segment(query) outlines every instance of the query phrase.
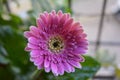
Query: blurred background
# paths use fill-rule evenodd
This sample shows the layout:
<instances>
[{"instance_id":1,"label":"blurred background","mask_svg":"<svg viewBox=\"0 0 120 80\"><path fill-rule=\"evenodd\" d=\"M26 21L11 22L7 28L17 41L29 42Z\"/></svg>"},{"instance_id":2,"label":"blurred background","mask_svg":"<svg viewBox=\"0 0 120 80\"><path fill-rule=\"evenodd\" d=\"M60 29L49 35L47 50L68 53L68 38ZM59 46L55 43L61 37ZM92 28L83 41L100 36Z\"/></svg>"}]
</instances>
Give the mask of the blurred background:
<instances>
[{"instance_id":1,"label":"blurred background","mask_svg":"<svg viewBox=\"0 0 120 80\"><path fill-rule=\"evenodd\" d=\"M64 12L72 13L71 14L75 20L80 22L88 36L89 44L89 49L87 55L91 56L92 57L101 64L101 68L98 71L92 78L92 80L120 80L120 51L120 0L0 0L0 79L3 80L30 80L25 76L30 76L30 75L35 69L36 68L32 66L33 64L29 62L29 57L28 53L24 51L24 48L27 42L23 36L23 31L28 30L29 26L32 25L36 25L36 19L39 15L39 13L46 11L50 12L52 10L57 10L55 11L61 10ZM6 73L10 73L8 77L4 77ZM12 77L16 75L15 79ZM22 71L18 68L21 67ZM10 67L5 67L8 66Z\"/></svg>"}]
</instances>

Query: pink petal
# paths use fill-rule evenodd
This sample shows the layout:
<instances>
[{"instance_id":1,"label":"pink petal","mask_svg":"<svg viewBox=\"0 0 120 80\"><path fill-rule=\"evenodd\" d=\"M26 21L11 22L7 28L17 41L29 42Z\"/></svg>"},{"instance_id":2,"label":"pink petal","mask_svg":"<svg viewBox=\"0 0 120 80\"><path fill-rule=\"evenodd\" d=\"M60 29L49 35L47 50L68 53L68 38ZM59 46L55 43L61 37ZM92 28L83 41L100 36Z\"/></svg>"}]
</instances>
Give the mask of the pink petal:
<instances>
[{"instance_id":1,"label":"pink petal","mask_svg":"<svg viewBox=\"0 0 120 80\"><path fill-rule=\"evenodd\" d=\"M33 62L36 60L36 57L30 57L30 61Z\"/></svg>"},{"instance_id":2,"label":"pink petal","mask_svg":"<svg viewBox=\"0 0 120 80\"><path fill-rule=\"evenodd\" d=\"M80 62L84 62L85 60L83 56L80 56Z\"/></svg>"},{"instance_id":3,"label":"pink petal","mask_svg":"<svg viewBox=\"0 0 120 80\"><path fill-rule=\"evenodd\" d=\"M66 13L67 18L69 19L70 17L70 13Z\"/></svg>"},{"instance_id":4,"label":"pink petal","mask_svg":"<svg viewBox=\"0 0 120 80\"><path fill-rule=\"evenodd\" d=\"M40 55L40 51L38 50L33 50L30 52L30 56L33 57L39 57Z\"/></svg>"},{"instance_id":5,"label":"pink petal","mask_svg":"<svg viewBox=\"0 0 120 80\"><path fill-rule=\"evenodd\" d=\"M37 37L38 39L39 35L39 29L38 28L34 26L30 26L30 31L32 34L33 35Z\"/></svg>"},{"instance_id":6,"label":"pink petal","mask_svg":"<svg viewBox=\"0 0 120 80\"><path fill-rule=\"evenodd\" d=\"M46 26L40 18L38 18L37 21L37 26L41 29L42 27L42 30L45 26L46 28Z\"/></svg>"},{"instance_id":7,"label":"pink petal","mask_svg":"<svg viewBox=\"0 0 120 80\"><path fill-rule=\"evenodd\" d=\"M87 36L84 32L81 36L82 38L86 38Z\"/></svg>"},{"instance_id":8,"label":"pink petal","mask_svg":"<svg viewBox=\"0 0 120 80\"><path fill-rule=\"evenodd\" d=\"M62 63L58 63L58 73L61 75L65 74L64 73L64 65Z\"/></svg>"},{"instance_id":9,"label":"pink petal","mask_svg":"<svg viewBox=\"0 0 120 80\"><path fill-rule=\"evenodd\" d=\"M37 66L38 70L42 69L44 67L41 65L39 65Z\"/></svg>"},{"instance_id":10,"label":"pink petal","mask_svg":"<svg viewBox=\"0 0 120 80\"><path fill-rule=\"evenodd\" d=\"M52 16L53 15L49 14L48 21L48 26L50 27L52 23Z\"/></svg>"},{"instance_id":11,"label":"pink petal","mask_svg":"<svg viewBox=\"0 0 120 80\"><path fill-rule=\"evenodd\" d=\"M31 31L25 31L24 34L25 37L28 38L32 36L33 35L29 32Z\"/></svg>"},{"instance_id":12,"label":"pink petal","mask_svg":"<svg viewBox=\"0 0 120 80\"><path fill-rule=\"evenodd\" d=\"M39 43L38 39L37 39L34 37L30 37L29 39L28 37L28 42L32 44L38 45Z\"/></svg>"},{"instance_id":13,"label":"pink petal","mask_svg":"<svg viewBox=\"0 0 120 80\"><path fill-rule=\"evenodd\" d=\"M82 28L82 25L81 27L79 22L75 22L77 23L72 24L72 26L71 30L78 30Z\"/></svg>"},{"instance_id":14,"label":"pink petal","mask_svg":"<svg viewBox=\"0 0 120 80\"><path fill-rule=\"evenodd\" d=\"M51 68L52 72L56 75L58 75L58 71L57 64L56 64L52 62L51 63Z\"/></svg>"},{"instance_id":15,"label":"pink petal","mask_svg":"<svg viewBox=\"0 0 120 80\"><path fill-rule=\"evenodd\" d=\"M59 15L60 18L63 14L61 10L59 10L57 14Z\"/></svg>"},{"instance_id":16,"label":"pink petal","mask_svg":"<svg viewBox=\"0 0 120 80\"><path fill-rule=\"evenodd\" d=\"M50 62L47 58L47 56L44 61L44 67L46 67L46 68L50 66Z\"/></svg>"},{"instance_id":17,"label":"pink petal","mask_svg":"<svg viewBox=\"0 0 120 80\"><path fill-rule=\"evenodd\" d=\"M63 25L64 24L66 19L66 15L62 15L61 19L60 17L59 25Z\"/></svg>"},{"instance_id":18,"label":"pink petal","mask_svg":"<svg viewBox=\"0 0 120 80\"><path fill-rule=\"evenodd\" d=\"M44 14L47 18L49 14L47 11L44 11Z\"/></svg>"},{"instance_id":19,"label":"pink petal","mask_svg":"<svg viewBox=\"0 0 120 80\"><path fill-rule=\"evenodd\" d=\"M63 62L64 68L65 71L69 73L71 72L71 65L66 62Z\"/></svg>"},{"instance_id":20,"label":"pink petal","mask_svg":"<svg viewBox=\"0 0 120 80\"><path fill-rule=\"evenodd\" d=\"M39 46L33 45L35 44L28 43L27 46L32 49L39 50L40 49Z\"/></svg>"},{"instance_id":21,"label":"pink petal","mask_svg":"<svg viewBox=\"0 0 120 80\"><path fill-rule=\"evenodd\" d=\"M68 32L71 28L71 24L73 23L73 19L71 18L69 19L65 22L65 23L63 27L64 27L64 30L62 31L67 31Z\"/></svg>"},{"instance_id":22,"label":"pink petal","mask_svg":"<svg viewBox=\"0 0 120 80\"><path fill-rule=\"evenodd\" d=\"M75 49L74 52L76 54L84 54L88 51L87 50L81 47L79 47Z\"/></svg>"},{"instance_id":23,"label":"pink petal","mask_svg":"<svg viewBox=\"0 0 120 80\"><path fill-rule=\"evenodd\" d=\"M45 67L45 70L46 72L50 72L50 67L46 67L48 68Z\"/></svg>"},{"instance_id":24,"label":"pink petal","mask_svg":"<svg viewBox=\"0 0 120 80\"><path fill-rule=\"evenodd\" d=\"M30 49L27 45L27 47L25 47L25 51L31 51L31 47Z\"/></svg>"},{"instance_id":25,"label":"pink petal","mask_svg":"<svg viewBox=\"0 0 120 80\"><path fill-rule=\"evenodd\" d=\"M79 41L78 44L81 45L85 45L85 46L89 44L89 42L84 40L85 41Z\"/></svg>"},{"instance_id":26,"label":"pink petal","mask_svg":"<svg viewBox=\"0 0 120 80\"><path fill-rule=\"evenodd\" d=\"M40 17L43 21L46 25L47 23L47 19L45 15L43 14L41 14Z\"/></svg>"},{"instance_id":27,"label":"pink petal","mask_svg":"<svg viewBox=\"0 0 120 80\"><path fill-rule=\"evenodd\" d=\"M82 68L79 62L74 61L72 60L68 60L69 64L72 64L70 65L74 66L78 68Z\"/></svg>"},{"instance_id":28,"label":"pink petal","mask_svg":"<svg viewBox=\"0 0 120 80\"><path fill-rule=\"evenodd\" d=\"M49 22L50 20L49 25L51 27L52 27L53 23L53 17L51 13L50 12L49 18ZM53 28L51 28L51 29L52 29Z\"/></svg>"},{"instance_id":29,"label":"pink petal","mask_svg":"<svg viewBox=\"0 0 120 80\"><path fill-rule=\"evenodd\" d=\"M30 26L30 31L34 32L38 32L38 28L35 26Z\"/></svg>"},{"instance_id":30,"label":"pink petal","mask_svg":"<svg viewBox=\"0 0 120 80\"><path fill-rule=\"evenodd\" d=\"M45 57L41 56L39 57L35 59L34 58L34 63L36 66L41 65L43 66L44 58Z\"/></svg>"},{"instance_id":31,"label":"pink petal","mask_svg":"<svg viewBox=\"0 0 120 80\"><path fill-rule=\"evenodd\" d=\"M55 16L53 18L53 24L58 25L58 18L59 17Z\"/></svg>"},{"instance_id":32,"label":"pink petal","mask_svg":"<svg viewBox=\"0 0 120 80\"><path fill-rule=\"evenodd\" d=\"M54 10L50 12L55 16L56 15L56 11Z\"/></svg>"},{"instance_id":33,"label":"pink petal","mask_svg":"<svg viewBox=\"0 0 120 80\"><path fill-rule=\"evenodd\" d=\"M75 72L75 68L73 67L71 67L71 72Z\"/></svg>"}]
</instances>

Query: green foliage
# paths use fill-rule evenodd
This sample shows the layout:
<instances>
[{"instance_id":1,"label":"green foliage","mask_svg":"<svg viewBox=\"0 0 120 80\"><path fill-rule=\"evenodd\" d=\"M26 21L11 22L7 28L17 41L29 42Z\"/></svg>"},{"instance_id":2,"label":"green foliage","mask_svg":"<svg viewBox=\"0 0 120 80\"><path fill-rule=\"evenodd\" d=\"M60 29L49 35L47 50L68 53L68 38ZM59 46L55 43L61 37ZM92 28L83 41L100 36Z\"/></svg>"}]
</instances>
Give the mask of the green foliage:
<instances>
[{"instance_id":1,"label":"green foliage","mask_svg":"<svg viewBox=\"0 0 120 80\"><path fill-rule=\"evenodd\" d=\"M33 8L33 14L35 17L39 15L39 13L45 11L50 12L52 10L57 10L55 11L62 10L64 12L72 13L72 8L71 10L68 6L68 1L70 0L31 0Z\"/></svg>"},{"instance_id":2,"label":"green foliage","mask_svg":"<svg viewBox=\"0 0 120 80\"><path fill-rule=\"evenodd\" d=\"M96 53L96 57L94 57L98 60L97 61L101 63L101 65L105 66L114 65L115 65L116 55L114 54L110 55L109 51L107 50L101 50ZM106 56L107 56L107 57L106 58Z\"/></svg>"},{"instance_id":3,"label":"green foliage","mask_svg":"<svg viewBox=\"0 0 120 80\"><path fill-rule=\"evenodd\" d=\"M30 73L35 70L35 67L31 64L29 60L29 56L27 52L24 51L25 45L26 45L26 41L24 37L23 36L23 32L20 26L22 25L22 19L15 15L11 14L7 14L7 18L9 19L4 18L3 13L1 13L0 16L0 79L3 80L29 80Z\"/></svg>"},{"instance_id":4,"label":"green foliage","mask_svg":"<svg viewBox=\"0 0 120 80\"><path fill-rule=\"evenodd\" d=\"M20 17L17 16L13 14L10 14L0 13L0 18L1 22L0 20L0 26L9 26L15 28L13 29L17 29L20 25L24 24L23 23ZM8 19L5 19L6 18Z\"/></svg>"},{"instance_id":5,"label":"green foliage","mask_svg":"<svg viewBox=\"0 0 120 80\"><path fill-rule=\"evenodd\" d=\"M8 68L12 70L9 71L13 71L14 74L17 72L18 74L25 75L30 71L31 71L31 63L29 62L29 58L28 54L24 51L25 43L26 43L24 38L21 32L16 31L12 30L12 28L5 26L3 27L1 27L0 30L0 42L1 42L0 46L2 46L0 56L1 54L1 58L0 61L2 65L3 63L6 67L8 70ZM5 56L3 56L3 54L5 55L7 53L9 54ZM7 79L2 79L5 80ZM9 79L12 80L14 79ZM18 71L16 71L17 69ZM0 76L1 78L1 74ZM8 65L10 66L7 66Z\"/></svg>"}]
</instances>

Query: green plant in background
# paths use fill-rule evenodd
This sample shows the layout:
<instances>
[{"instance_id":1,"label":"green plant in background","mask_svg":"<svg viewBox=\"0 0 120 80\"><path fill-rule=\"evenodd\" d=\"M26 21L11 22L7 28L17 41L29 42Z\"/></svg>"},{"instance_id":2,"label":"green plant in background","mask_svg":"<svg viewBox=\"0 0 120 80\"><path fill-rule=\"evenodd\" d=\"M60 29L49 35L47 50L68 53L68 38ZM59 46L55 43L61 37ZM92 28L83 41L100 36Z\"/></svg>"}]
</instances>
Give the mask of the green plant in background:
<instances>
[{"instance_id":1,"label":"green plant in background","mask_svg":"<svg viewBox=\"0 0 120 80\"><path fill-rule=\"evenodd\" d=\"M115 66L115 68L116 74L115 72L117 79L118 80L120 80L120 64L119 64Z\"/></svg>"},{"instance_id":2,"label":"green plant in background","mask_svg":"<svg viewBox=\"0 0 120 80\"><path fill-rule=\"evenodd\" d=\"M36 16L40 14L38 13L45 11L50 12L52 10L57 10L55 11L62 10L63 12L67 12L72 13L71 7L70 9L69 6L68 1L70 0L31 0L33 8L32 6L33 10L31 11L33 12L33 16L36 17L38 17Z\"/></svg>"},{"instance_id":3,"label":"green plant in background","mask_svg":"<svg viewBox=\"0 0 120 80\"><path fill-rule=\"evenodd\" d=\"M113 72L109 74L115 73L112 75L116 74L115 75L117 79L118 80L120 80L120 65L118 64L116 64L116 55L114 54L110 54L109 51L105 50L101 50L97 52L95 59L100 63L101 63L101 66L105 68L106 68L106 71L108 67L108 70L110 66L111 67ZM113 71L113 69L114 69L114 70Z\"/></svg>"},{"instance_id":4,"label":"green plant in background","mask_svg":"<svg viewBox=\"0 0 120 80\"><path fill-rule=\"evenodd\" d=\"M32 3L36 5L33 5L33 12L30 12L29 10L29 19L25 20L27 21L21 19L20 17L11 13L8 8L9 8L8 4L9 4L7 0L0 0L0 79L3 80L44 80L56 80L56 79L52 74L46 73L43 71L40 72L35 75L33 75L36 70L36 66L35 68L32 63L29 60L29 54L23 50L26 44L26 41L24 37L23 36L23 31L29 28L25 26L34 25L35 23L35 19L38 13L41 13L37 10L45 11L44 10L50 11L52 8L51 4L55 4L53 5L57 6L57 0L55 3L55 0L50 0L53 2L47 1L49 0L32 0ZM75 73L68 74L66 73L64 74L66 75L57 77L60 80L87 80L88 78L92 78L100 67L100 65L97 61L92 58L88 56L85 56L86 60L84 63L82 63L83 68L80 70L78 69L77 68ZM58 6L60 7L56 7L56 10L63 9L61 10L65 10L68 8L64 8L67 6L62 6L61 8L59 4ZM37 8L34 7L37 5L38 5ZM36 1L40 3L36 4L36 3L37 2ZM64 4L67 4L67 0L66 3ZM42 7L42 9L41 10L41 5ZM66 0L62 1L64 2ZM18 0L14 0L16 1ZM44 4L42 5L40 4ZM39 12L36 12L37 11ZM34 13L36 14L33 14Z\"/></svg>"},{"instance_id":5,"label":"green plant in background","mask_svg":"<svg viewBox=\"0 0 120 80\"><path fill-rule=\"evenodd\" d=\"M101 63L102 66L107 66L105 67L112 65L114 66L115 65L116 55L115 54L113 55L110 54L109 51L105 50L101 50L96 53L96 57L97 61Z\"/></svg>"}]
</instances>

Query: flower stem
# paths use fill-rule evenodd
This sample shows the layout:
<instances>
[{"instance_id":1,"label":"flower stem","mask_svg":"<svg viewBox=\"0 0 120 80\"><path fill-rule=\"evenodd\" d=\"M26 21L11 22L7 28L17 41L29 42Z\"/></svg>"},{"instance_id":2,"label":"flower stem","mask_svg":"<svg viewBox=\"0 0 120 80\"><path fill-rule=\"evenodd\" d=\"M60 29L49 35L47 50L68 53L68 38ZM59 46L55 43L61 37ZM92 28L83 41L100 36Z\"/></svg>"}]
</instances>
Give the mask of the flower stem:
<instances>
[{"instance_id":1,"label":"flower stem","mask_svg":"<svg viewBox=\"0 0 120 80\"><path fill-rule=\"evenodd\" d=\"M31 76L30 77L31 80L37 80L37 79L42 71L43 70L37 70L39 69L35 70Z\"/></svg>"},{"instance_id":2,"label":"flower stem","mask_svg":"<svg viewBox=\"0 0 120 80\"><path fill-rule=\"evenodd\" d=\"M58 80L60 79L56 76L55 75L56 80Z\"/></svg>"}]
</instances>

